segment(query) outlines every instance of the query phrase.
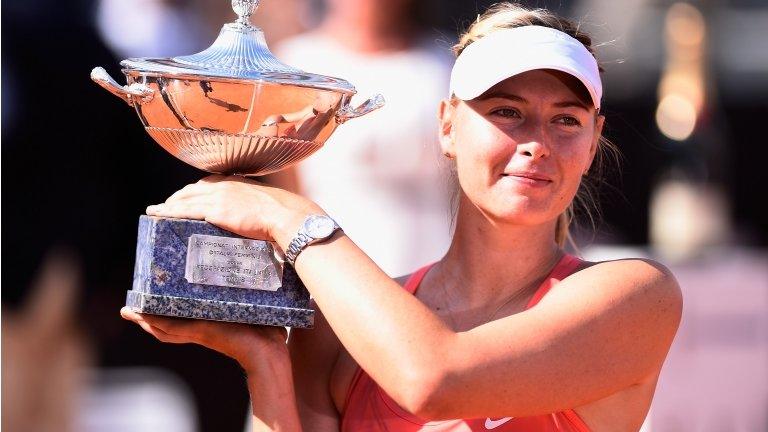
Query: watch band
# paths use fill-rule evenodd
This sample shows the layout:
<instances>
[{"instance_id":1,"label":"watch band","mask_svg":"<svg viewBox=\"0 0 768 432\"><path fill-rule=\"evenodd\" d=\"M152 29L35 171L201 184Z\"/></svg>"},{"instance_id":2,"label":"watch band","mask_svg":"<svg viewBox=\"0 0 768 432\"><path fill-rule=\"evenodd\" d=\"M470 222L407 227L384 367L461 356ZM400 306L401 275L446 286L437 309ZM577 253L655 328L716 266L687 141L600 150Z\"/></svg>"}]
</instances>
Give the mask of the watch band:
<instances>
[{"instance_id":1,"label":"watch band","mask_svg":"<svg viewBox=\"0 0 768 432\"><path fill-rule=\"evenodd\" d=\"M293 238L289 244L285 253L285 256L288 262L293 266L297 257L302 250L309 244L312 238L305 234L300 230L298 234Z\"/></svg>"},{"instance_id":2,"label":"watch band","mask_svg":"<svg viewBox=\"0 0 768 432\"><path fill-rule=\"evenodd\" d=\"M297 257L307 246L324 241L331 237L335 232L341 228L334 220L326 215L309 215L303 222L296 235L291 241L286 249L285 254L286 260L293 266ZM312 221L317 221L318 219L323 220L327 223L326 227L327 231L318 233L312 226Z\"/></svg>"}]
</instances>

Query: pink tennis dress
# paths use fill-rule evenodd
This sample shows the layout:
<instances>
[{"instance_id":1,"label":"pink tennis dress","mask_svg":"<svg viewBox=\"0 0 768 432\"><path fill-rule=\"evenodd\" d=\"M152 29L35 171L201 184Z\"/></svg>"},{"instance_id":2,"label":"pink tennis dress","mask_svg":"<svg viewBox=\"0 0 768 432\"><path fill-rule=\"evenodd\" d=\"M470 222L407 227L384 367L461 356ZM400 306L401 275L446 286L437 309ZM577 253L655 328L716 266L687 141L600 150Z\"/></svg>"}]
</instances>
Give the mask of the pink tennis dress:
<instances>
[{"instance_id":1,"label":"pink tennis dress","mask_svg":"<svg viewBox=\"0 0 768 432\"><path fill-rule=\"evenodd\" d=\"M463 419L439 421L426 421L417 417L398 406L362 369L358 369L354 377L348 394L342 419L342 432L413 432L420 431L443 432L463 432L493 430L499 432L589 432L588 428L581 418L572 409L550 414L519 418L506 417L500 418ZM534 307L554 285L575 271L580 263L579 259L571 255L565 255L558 263L534 294L526 309ZM415 293L421 281L431 266L431 264L414 273L403 287L411 293Z\"/></svg>"}]
</instances>

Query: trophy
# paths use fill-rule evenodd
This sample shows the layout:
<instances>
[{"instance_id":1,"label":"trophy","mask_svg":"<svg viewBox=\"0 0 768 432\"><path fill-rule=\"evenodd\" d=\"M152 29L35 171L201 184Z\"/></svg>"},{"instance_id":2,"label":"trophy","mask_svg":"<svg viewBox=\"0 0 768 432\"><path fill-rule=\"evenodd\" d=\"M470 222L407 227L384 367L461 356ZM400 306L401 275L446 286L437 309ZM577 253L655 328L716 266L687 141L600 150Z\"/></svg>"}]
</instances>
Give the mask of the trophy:
<instances>
[{"instance_id":1,"label":"trophy","mask_svg":"<svg viewBox=\"0 0 768 432\"><path fill-rule=\"evenodd\" d=\"M380 108L385 103L379 94L355 108L349 105L356 88L343 79L308 73L282 63L269 51L262 31L248 23L260 0L231 0L238 20L225 24L213 44L200 53L170 58L132 58L120 62L128 84L121 87L100 66L92 70L91 79L133 107L149 135L173 156L204 171L228 175L259 176L279 171L304 159L317 151L340 124ZM125 303L139 312L179 317L305 328L313 327L314 312L310 307L308 293L292 267L283 261L270 242L243 238L202 221L144 216L140 216L133 284Z\"/></svg>"}]
</instances>

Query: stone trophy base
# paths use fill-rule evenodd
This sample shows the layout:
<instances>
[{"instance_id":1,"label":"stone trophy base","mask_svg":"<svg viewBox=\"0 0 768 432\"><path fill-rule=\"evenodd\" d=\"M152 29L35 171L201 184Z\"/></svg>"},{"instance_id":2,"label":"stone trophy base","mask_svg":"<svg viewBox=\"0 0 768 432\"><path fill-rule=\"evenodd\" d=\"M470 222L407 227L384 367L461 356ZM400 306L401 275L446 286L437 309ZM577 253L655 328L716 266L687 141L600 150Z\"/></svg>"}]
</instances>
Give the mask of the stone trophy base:
<instances>
[{"instance_id":1,"label":"stone trophy base","mask_svg":"<svg viewBox=\"0 0 768 432\"><path fill-rule=\"evenodd\" d=\"M141 216L139 222L137 253L132 290L127 293L126 305L139 312L166 316L302 328L313 328L314 313L309 304L309 294L291 266L283 264L275 258L270 242L246 239L202 221Z\"/></svg>"}]
</instances>

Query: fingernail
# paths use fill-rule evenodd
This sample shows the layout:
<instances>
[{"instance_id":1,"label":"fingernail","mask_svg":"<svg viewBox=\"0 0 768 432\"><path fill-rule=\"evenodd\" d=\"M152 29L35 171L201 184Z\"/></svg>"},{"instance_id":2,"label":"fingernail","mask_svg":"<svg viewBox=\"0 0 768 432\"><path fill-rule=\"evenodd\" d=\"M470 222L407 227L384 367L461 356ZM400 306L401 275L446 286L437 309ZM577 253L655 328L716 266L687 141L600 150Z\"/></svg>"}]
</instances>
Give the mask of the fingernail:
<instances>
[{"instance_id":1,"label":"fingernail","mask_svg":"<svg viewBox=\"0 0 768 432\"><path fill-rule=\"evenodd\" d=\"M130 307L129 306L125 306L120 309L120 313L124 318L128 318L137 315L135 311Z\"/></svg>"}]
</instances>

